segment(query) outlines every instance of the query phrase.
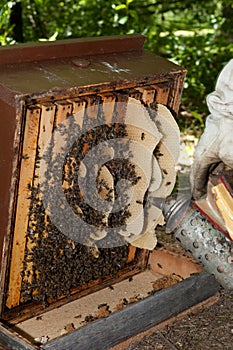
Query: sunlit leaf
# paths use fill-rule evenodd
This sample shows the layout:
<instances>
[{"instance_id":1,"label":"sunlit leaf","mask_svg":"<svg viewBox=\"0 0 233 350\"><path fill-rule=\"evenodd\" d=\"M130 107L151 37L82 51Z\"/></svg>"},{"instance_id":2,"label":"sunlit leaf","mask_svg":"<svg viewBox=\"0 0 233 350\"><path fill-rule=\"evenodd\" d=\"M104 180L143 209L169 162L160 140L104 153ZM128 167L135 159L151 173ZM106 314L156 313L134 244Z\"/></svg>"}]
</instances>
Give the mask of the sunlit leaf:
<instances>
[{"instance_id":1,"label":"sunlit leaf","mask_svg":"<svg viewBox=\"0 0 233 350\"><path fill-rule=\"evenodd\" d=\"M128 8L127 7L126 4L122 4L115 7L116 12L117 11L124 9Z\"/></svg>"},{"instance_id":2,"label":"sunlit leaf","mask_svg":"<svg viewBox=\"0 0 233 350\"><path fill-rule=\"evenodd\" d=\"M57 31L47 40L51 41L55 41L58 35L58 31Z\"/></svg>"},{"instance_id":3,"label":"sunlit leaf","mask_svg":"<svg viewBox=\"0 0 233 350\"><path fill-rule=\"evenodd\" d=\"M128 18L128 16L125 16L121 18L120 17L119 22L122 26L123 25L127 22Z\"/></svg>"},{"instance_id":4,"label":"sunlit leaf","mask_svg":"<svg viewBox=\"0 0 233 350\"><path fill-rule=\"evenodd\" d=\"M193 117L199 121L202 128L203 126L204 128L204 122L202 116L198 113L194 111L191 112L191 113Z\"/></svg>"}]
</instances>

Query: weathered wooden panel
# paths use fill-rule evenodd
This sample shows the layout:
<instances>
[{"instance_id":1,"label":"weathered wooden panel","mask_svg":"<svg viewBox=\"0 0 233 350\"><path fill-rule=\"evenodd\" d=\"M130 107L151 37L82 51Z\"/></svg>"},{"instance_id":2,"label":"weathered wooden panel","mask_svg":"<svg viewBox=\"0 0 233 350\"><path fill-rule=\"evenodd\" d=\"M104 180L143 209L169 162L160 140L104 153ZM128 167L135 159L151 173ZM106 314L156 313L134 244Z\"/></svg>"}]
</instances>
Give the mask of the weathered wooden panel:
<instances>
[{"instance_id":1,"label":"weathered wooden panel","mask_svg":"<svg viewBox=\"0 0 233 350\"><path fill-rule=\"evenodd\" d=\"M220 289L220 285L216 281L213 276L203 272L203 273L195 275L167 289L162 290L151 296L111 315L107 318L96 321L91 324L68 335L62 337L43 346L43 350L87 350L91 349L100 350L106 350L128 338L146 330L159 323L175 315L214 295Z\"/></svg>"},{"instance_id":2,"label":"weathered wooden panel","mask_svg":"<svg viewBox=\"0 0 233 350\"><path fill-rule=\"evenodd\" d=\"M175 316L189 308L209 298L217 293L221 288L213 276L205 272L194 275L166 289L161 290L143 300L130 305L121 310L114 313L105 318L94 321L81 328L38 347L44 350L87 350L91 349L102 350L106 350L123 341L158 324L171 317ZM39 348L32 344L34 340L30 344L30 339L26 340L15 331L8 329L3 325L0 325L0 345L5 346L3 350L35 350Z\"/></svg>"},{"instance_id":3,"label":"weathered wooden panel","mask_svg":"<svg viewBox=\"0 0 233 350\"><path fill-rule=\"evenodd\" d=\"M76 57L100 54L107 54L142 50L145 39L145 37L141 35L136 34L134 35L117 36L109 37L86 38L63 40L51 43L24 44L4 47L1 51L0 64L5 64L23 62L29 62L33 60L37 61L46 60L49 58L59 58ZM77 65L84 66L85 68L85 62L77 60Z\"/></svg>"},{"instance_id":4,"label":"weathered wooden panel","mask_svg":"<svg viewBox=\"0 0 233 350\"><path fill-rule=\"evenodd\" d=\"M9 329L3 325L0 325L0 346L2 346L4 350L35 350L39 348L33 345L27 340L26 340L16 332L12 331L14 330Z\"/></svg>"}]
</instances>

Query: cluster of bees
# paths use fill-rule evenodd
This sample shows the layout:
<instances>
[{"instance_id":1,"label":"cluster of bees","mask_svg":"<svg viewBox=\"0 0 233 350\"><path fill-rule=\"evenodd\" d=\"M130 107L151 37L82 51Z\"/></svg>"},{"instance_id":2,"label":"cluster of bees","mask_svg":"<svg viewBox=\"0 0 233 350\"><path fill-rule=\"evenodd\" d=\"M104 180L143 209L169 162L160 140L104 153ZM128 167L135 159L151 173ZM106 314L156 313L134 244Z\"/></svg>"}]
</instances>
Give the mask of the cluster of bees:
<instances>
[{"instance_id":1,"label":"cluster of bees","mask_svg":"<svg viewBox=\"0 0 233 350\"><path fill-rule=\"evenodd\" d=\"M79 237L77 241L69 238L61 232L51 219L47 213L40 195L40 183L30 185L31 195L31 202L29 216L29 224L26 238L27 242L21 275L22 279L21 294L21 302L41 302L48 303L59 298L68 296L75 290L80 290L92 282L97 280L101 282L107 281L109 277L116 276L121 271L136 263L139 258L139 249L133 261L128 262L129 247L120 235L114 234L114 230L110 231L107 236L102 239L104 248L96 248L95 243L90 237L93 232L93 228L103 229L107 226L111 228L124 225L126 220L131 215L127 205L117 212L109 213L107 224L104 220L105 213L99 211L86 203L79 185L78 174L81 162L85 156L86 149L92 149L102 142L115 138L123 138L127 135L124 124L104 124L94 127L91 118L86 118L85 122L87 131L81 134L78 140L74 142L63 160L60 153L54 154L54 142L51 138L50 149L42 155L48 164L53 167L53 179L49 171L46 175L45 191L47 186L51 186L59 180L60 163L64 160L63 167L63 191L69 205L76 214L89 225L81 225L79 229ZM129 151L126 142L123 146L119 143L121 158L109 160L105 165L112 174L115 186L120 179L127 179L133 184L137 184L138 178L133 165L128 161L126 156ZM80 128L71 116L68 128L61 131L67 140L71 137L70 132L80 134ZM112 197L112 189L98 177L88 180L96 182L97 189L104 185L108 195L105 199L110 201ZM50 187L50 192L59 206L59 196ZM40 166L41 157L38 149L36 161L36 167ZM90 199L93 193L89 193ZM88 171L86 176L90 176Z\"/></svg>"}]
</instances>

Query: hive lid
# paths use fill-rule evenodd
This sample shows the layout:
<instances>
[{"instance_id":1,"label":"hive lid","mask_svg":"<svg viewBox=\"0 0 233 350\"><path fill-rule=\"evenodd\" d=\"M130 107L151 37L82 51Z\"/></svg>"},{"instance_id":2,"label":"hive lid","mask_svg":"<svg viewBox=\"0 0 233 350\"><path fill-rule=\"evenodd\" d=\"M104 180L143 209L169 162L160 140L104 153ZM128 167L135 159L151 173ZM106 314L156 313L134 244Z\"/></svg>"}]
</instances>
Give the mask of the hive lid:
<instances>
[{"instance_id":1,"label":"hive lid","mask_svg":"<svg viewBox=\"0 0 233 350\"><path fill-rule=\"evenodd\" d=\"M125 36L117 36L77 39L43 43L20 44L10 46L0 47L0 92L2 96L6 95L3 89L7 89L8 94L38 94L50 91L56 92L61 89L68 89L106 83L113 83L127 81L134 79L147 79L152 76L160 76L165 78L171 72L179 72L184 70L175 64L150 52L146 52L143 48L145 37L141 35L127 35Z\"/></svg>"}]
</instances>

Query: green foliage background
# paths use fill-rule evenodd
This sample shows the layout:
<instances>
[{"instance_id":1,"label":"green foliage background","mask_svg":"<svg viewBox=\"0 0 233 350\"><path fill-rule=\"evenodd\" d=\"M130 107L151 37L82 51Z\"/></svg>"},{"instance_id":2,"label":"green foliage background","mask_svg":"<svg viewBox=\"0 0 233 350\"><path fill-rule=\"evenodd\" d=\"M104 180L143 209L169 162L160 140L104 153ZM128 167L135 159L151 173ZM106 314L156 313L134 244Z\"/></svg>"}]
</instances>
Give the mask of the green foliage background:
<instances>
[{"instance_id":1,"label":"green foliage background","mask_svg":"<svg viewBox=\"0 0 233 350\"><path fill-rule=\"evenodd\" d=\"M185 67L187 71L181 111L187 118L180 118L180 128L190 128L197 132L203 129L205 117L208 113L205 101L206 95L213 90L218 74L227 61L233 57L233 5L231 0L169 0L66 0L62 1L46 0L0 1L0 45L7 45L22 41L54 40L70 38L138 33L144 34L147 38L146 48Z\"/></svg>"}]
</instances>

